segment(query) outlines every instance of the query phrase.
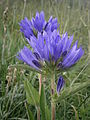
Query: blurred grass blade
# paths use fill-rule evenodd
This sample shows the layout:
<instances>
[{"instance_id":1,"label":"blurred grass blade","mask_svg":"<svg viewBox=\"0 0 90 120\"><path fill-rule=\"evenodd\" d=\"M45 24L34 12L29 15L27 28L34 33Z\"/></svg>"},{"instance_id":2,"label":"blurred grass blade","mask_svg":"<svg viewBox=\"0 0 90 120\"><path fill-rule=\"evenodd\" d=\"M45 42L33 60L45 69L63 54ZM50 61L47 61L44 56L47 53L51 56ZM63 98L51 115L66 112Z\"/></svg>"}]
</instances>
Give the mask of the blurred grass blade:
<instances>
[{"instance_id":1,"label":"blurred grass blade","mask_svg":"<svg viewBox=\"0 0 90 120\"><path fill-rule=\"evenodd\" d=\"M75 116L76 120L80 120L79 119L78 113L76 109L72 104L71 106L73 109L75 113Z\"/></svg>"},{"instance_id":2,"label":"blurred grass blade","mask_svg":"<svg viewBox=\"0 0 90 120\"><path fill-rule=\"evenodd\" d=\"M34 88L28 80L27 79L24 83L24 87L26 92L27 102L32 105L35 105L36 107L36 109L39 104L39 95L38 91Z\"/></svg>"},{"instance_id":3,"label":"blurred grass blade","mask_svg":"<svg viewBox=\"0 0 90 120\"><path fill-rule=\"evenodd\" d=\"M45 93L43 84L42 83L41 90L40 103L41 116L42 120L46 120L45 107Z\"/></svg>"},{"instance_id":4,"label":"blurred grass blade","mask_svg":"<svg viewBox=\"0 0 90 120\"><path fill-rule=\"evenodd\" d=\"M12 68L25 69L27 70L36 72L41 73L42 71L41 70L37 70L27 65L19 64L15 65L17 64L13 65L8 66L11 68Z\"/></svg>"},{"instance_id":5,"label":"blurred grass blade","mask_svg":"<svg viewBox=\"0 0 90 120\"><path fill-rule=\"evenodd\" d=\"M58 102L66 98L72 96L70 95L74 95L77 91L78 92L83 89L89 86L90 86L90 81L86 81L88 82L83 82L82 84L78 83L77 85L77 83L72 86L73 87L68 87L64 89L61 93L58 98L56 98L58 97L54 98L58 100L54 100Z\"/></svg>"},{"instance_id":6,"label":"blurred grass blade","mask_svg":"<svg viewBox=\"0 0 90 120\"><path fill-rule=\"evenodd\" d=\"M32 113L27 104L25 104L26 110L27 110L28 118L30 120L34 120L34 117Z\"/></svg>"}]
</instances>

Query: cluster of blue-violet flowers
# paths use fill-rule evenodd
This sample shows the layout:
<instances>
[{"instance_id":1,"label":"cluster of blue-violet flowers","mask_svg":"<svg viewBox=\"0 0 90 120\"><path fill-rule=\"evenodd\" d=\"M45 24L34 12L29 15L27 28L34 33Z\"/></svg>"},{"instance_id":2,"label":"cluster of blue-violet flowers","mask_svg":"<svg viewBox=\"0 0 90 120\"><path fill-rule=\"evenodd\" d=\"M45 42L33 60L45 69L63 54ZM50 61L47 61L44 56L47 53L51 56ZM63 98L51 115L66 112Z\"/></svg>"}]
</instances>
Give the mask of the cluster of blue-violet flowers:
<instances>
[{"instance_id":1,"label":"cluster of blue-violet flowers","mask_svg":"<svg viewBox=\"0 0 90 120\"><path fill-rule=\"evenodd\" d=\"M22 61L24 62L35 69L39 71L43 71L44 70L51 66L57 70L63 70L63 69L71 67L73 65L83 56L84 52L82 48L82 47L77 48L78 42L77 40L71 48L71 46L73 39L73 35L69 37L68 36L67 32L61 36L60 35L58 29L59 25L57 19L58 18L54 18L51 16L48 21L49 22L45 21L44 12L42 11L41 10L40 15L37 11L35 18L33 18L30 20L29 20L26 18L19 23L20 27L20 31L25 34L24 35L26 39L32 48L32 49L27 48L29 47L24 46L24 48L19 52L18 53L17 58ZM64 84L64 80L62 76L60 76L57 85L57 93L59 94L60 91ZM46 66L48 67L45 67Z\"/></svg>"}]
</instances>

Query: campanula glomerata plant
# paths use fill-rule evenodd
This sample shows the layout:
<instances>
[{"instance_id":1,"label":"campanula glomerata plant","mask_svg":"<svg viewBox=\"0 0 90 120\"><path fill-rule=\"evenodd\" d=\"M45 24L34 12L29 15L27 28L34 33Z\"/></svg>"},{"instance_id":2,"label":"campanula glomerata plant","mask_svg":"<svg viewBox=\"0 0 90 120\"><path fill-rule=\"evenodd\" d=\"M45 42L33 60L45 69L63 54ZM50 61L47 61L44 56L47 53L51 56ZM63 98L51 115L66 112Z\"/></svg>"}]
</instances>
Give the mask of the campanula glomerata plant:
<instances>
[{"instance_id":1,"label":"campanula glomerata plant","mask_svg":"<svg viewBox=\"0 0 90 120\"><path fill-rule=\"evenodd\" d=\"M84 51L81 46L79 48L78 45L78 41L76 41L72 46L73 36L73 35L68 37L68 33L67 32L61 35L60 34L58 30L59 26L57 19L58 18L54 18L51 16L48 21L45 20L44 13L42 10L39 15L38 11L34 19L33 16L31 20L28 20L28 18L24 18L19 24L20 26L20 30L24 35L27 41L30 46L30 48L29 48L26 46L25 46L18 52L17 57L17 58L38 71L45 74L45 77L47 77L47 70L49 75L50 73L51 85L51 119L54 120L55 120L55 103L53 99L53 97L57 91L57 95L59 95L60 91L64 86L65 82L63 76L61 75L59 76L57 84L57 86L55 89L55 75L57 71L61 71L60 72L66 69L68 69L73 65L78 62L81 57L83 56L84 52ZM38 119L40 119L39 117Z\"/></svg>"}]
</instances>

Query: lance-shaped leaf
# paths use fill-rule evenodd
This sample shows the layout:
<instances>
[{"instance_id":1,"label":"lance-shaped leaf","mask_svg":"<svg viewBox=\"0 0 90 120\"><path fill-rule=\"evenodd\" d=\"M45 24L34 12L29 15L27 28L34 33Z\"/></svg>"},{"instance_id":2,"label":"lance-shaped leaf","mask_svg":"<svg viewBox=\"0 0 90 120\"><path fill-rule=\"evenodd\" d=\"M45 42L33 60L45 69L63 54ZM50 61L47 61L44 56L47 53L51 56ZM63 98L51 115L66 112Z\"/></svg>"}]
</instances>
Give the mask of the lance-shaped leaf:
<instances>
[{"instance_id":1,"label":"lance-shaped leaf","mask_svg":"<svg viewBox=\"0 0 90 120\"><path fill-rule=\"evenodd\" d=\"M45 109L45 93L43 84L42 83L41 90L40 103L41 116L42 120L46 120Z\"/></svg>"},{"instance_id":2,"label":"lance-shaped leaf","mask_svg":"<svg viewBox=\"0 0 90 120\"><path fill-rule=\"evenodd\" d=\"M68 87L61 91L61 93L58 98L56 94L54 97L55 101L58 102L59 102L64 99L71 96L72 95L73 95L83 89L89 86L90 86L90 81L88 81L86 82L81 83L83 84L79 83L75 83L72 87Z\"/></svg>"},{"instance_id":3,"label":"lance-shaped leaf","mask_svg":"<svg viewBox=\"0 0 90 120\"><path fill-rule=\"evenodd\" d=\"M24 87L26 92L27 102L32 105L35 105L37 107L39 104L39 98L40 100L39 95L39 93L38 92L27 79L24 83Z\"/></svg>"},{"instance_id":4,"label":"lance-shaped leaf","mask_svg":"<svg viewBox=\"0 0 90 120\"><path fill-rule=\"evenodd\" d=\"M51 112L48 107L48 105L45 106L46 116L46 120L51 120Z\"/></svg>"},{"instance_id":5,"label":"lance-shaped leaf","mask_svg":"<svg viewBox=\"0 0 90 120\"><path fill-rule=\"evenodd\" d=\"M46 103L46 99L43 83L41 89L40 103L41 116L42 120L50 120L50 109L49 111L47 104Z\"/></svg>"}]
</instances>

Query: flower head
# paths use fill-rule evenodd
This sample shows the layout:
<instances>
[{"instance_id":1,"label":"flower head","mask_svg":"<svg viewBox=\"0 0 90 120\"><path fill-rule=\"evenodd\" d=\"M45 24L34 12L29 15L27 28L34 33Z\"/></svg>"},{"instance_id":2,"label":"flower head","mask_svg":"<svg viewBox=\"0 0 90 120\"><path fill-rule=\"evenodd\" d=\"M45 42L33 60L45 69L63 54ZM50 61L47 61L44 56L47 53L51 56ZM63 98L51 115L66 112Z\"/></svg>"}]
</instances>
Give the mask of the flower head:
<instances>
[{"instance_id":1,"label":"flower head","mask_svg":"<svg viewBox=\"0 0 90 120\"><path fill-rule=\"evenodd\" d=\"M19 22L20 27L20 31L25 34L23 35L30 40L31 35L32 36L36 36L37 32L44 32L42 31L50 32L55 30L56 28L56 31L59 26L57 19L58 18L56 18L53 19L52 15L48 21L47 23L45 20L44 13L42 10L39 15L39 12L36 12L36 14L35 19L33 16L31 20L28 20L28 18L26 16L23 21L22 19L20 23Z\"/></svg>"},{"instance_id":2,"label":"flower head","mask_svg":"<svg viewBox=\"0 0 90 120\"><path fill-rule=\"evenodd\" d=\"M42 33L44 34L38 33L38 34L37 38L33 36L32 36L30 41L29 42L30 45L33 49L33 51L32 51L26 47L25 47L21 50L22 51L18 53L18 58L23 61L30 65L31 66L35 68L35 66L40 69L44 66L41 65L43 65L47 62L51 65L55 67L57 69L61 69L68 68L72 66L74 64L83 56L84 52L82 48L82 47L77 48L78 41L76 41L72 47L71 49L71 45L73 38L73 36L68 37L67 33L63 34L62 38L60 37L59 32L58 32L55 30L49 34L47 34L47 32Z\"/></svg>"},{"instance_id":3,"label":"flower head","mask_svg":"<svg viewBox=\"0 0 90 120\"><path fill-rule=\"evenodd\" d=\"M67 32L61 36L57 30L57 29L59 25L57 21L57 18L53 19L51 15L50 20L49 18L48 22L46 22L44 17L44 13L43 11L39 14L37 11L35 18L31 18L33 19L30 21L26 18L20 22L20 27L21 32L23 32L28 42L32 48L33 49L30 49L25 46L24 47L20 52L18 52L17 58L22 61L24 62L33 68L41 72L47 71L49 67L50 71L57 70L63 70L63 69L71 67L73 65L83 56L84 52L84 51L81 46L78 49L77 44L78 46L78 42L77 40L71 48L71 46L73 39L73 35L69 37L68 36ZM64 80L62 76L60 76L57 85L57 91L58 95L59 93L62 88L64 84Z\"/></svg>"}]
</instances>

